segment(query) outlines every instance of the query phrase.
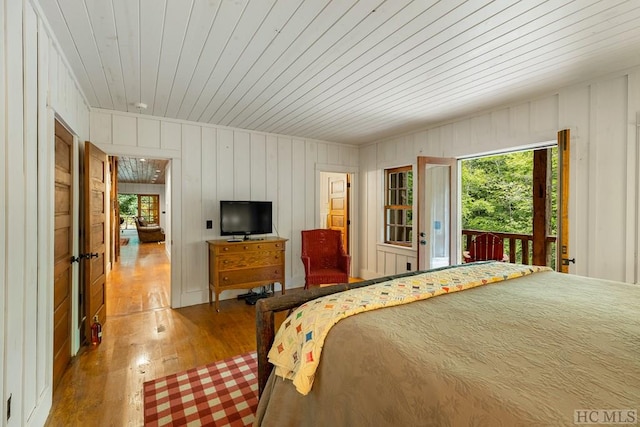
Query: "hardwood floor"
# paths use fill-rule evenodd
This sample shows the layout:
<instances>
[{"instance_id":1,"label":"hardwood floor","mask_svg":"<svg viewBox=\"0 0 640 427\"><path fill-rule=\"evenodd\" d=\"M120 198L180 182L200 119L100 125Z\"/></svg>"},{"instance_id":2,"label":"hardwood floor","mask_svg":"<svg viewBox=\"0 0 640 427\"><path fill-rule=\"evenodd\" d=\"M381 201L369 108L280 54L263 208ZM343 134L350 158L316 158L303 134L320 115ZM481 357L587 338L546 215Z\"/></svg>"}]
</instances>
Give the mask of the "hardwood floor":
<instances>
[{"instance_id":1,"label":"hardwood floor","mask_svg":"<svg viewBox=\"0 0 640 427\"><path fill-rule=\"evenodd\" d=\"M174 310L170 308L170 267L163 244L150 243L138 244L137 236L126 233L131 242L121 248L121 258L107 279L107 321L103 327L103 340L99 346L85 346L72 361L54 394L53 405L46 426L139 426L143 424L143 382L256 349L255 324L255 307L238 300L226 300L220 302L220 313L216 313L212 305L205 304Z\"/></svg>"}]
</instances>

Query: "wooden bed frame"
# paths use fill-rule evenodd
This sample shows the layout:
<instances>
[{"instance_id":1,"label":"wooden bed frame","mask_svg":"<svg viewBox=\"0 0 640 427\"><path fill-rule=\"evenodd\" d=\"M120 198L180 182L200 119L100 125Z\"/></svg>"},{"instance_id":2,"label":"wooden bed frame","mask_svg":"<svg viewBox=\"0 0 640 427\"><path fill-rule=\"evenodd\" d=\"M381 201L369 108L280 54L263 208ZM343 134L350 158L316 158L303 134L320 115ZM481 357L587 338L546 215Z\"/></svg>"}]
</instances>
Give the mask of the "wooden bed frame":
<instances>
[{"instance_id":1,"label":"wooden bed frame","mask_svg":"<svg viewBox=\"0 0 640 427\"><path fill-rule=\"evenodd\" d=\"M306 302L328 295L352 289L359 288L395 279L424 273L426 271L415 271L391 276L387 276L359 282L340 284L324 287L319 287L293 293L258 300L256 306L257 357L258 361L258 374L259 396L261 396L273 367L268 360L268 353L273 343L276 331L274 316L276 312L292 310ZM433 271L451 268L450 266L428 271Z\"/></svg>"}]
</instances>

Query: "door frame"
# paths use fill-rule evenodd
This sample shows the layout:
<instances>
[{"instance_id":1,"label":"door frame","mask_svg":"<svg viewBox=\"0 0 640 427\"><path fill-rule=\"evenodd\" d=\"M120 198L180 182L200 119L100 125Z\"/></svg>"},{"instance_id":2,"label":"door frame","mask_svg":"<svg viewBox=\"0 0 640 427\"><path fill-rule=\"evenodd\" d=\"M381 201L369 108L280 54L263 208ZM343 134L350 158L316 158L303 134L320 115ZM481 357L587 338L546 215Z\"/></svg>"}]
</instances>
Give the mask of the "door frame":
<instances>
[{"instance_id":1,"label":"door frame","mask_svg":"<svg viewBox=\"0 0 640 427\"><path fill-rule=\"evenodd\" d=\"M180 208L175 208L181 206L181 192L180 188L181 182L181 158L162 150L146 149L134 148L130 150L125 149L121 146L114 146L93 141L91 142L108 155L118 157L123 156L141 158L151 158L164 159L169 161L171 172L171 180L169 188L165 187L165 191L170 191L170 223L165 224L170 233L165 242L165 246L169 252L171 274L170 285L170 308L176 308L182 307L181 298L181 291L180 287L182 270L181 253L177 249L181 248L181 217ZM109 259L109 269L113 268L113 260ZM113 244L109 235L109 246ZM108 218L109 223L108 227L110 227L111 218Z\"/></svg>"},{"instance_id":2,"label":"door frame","mask_svg":"<svg viewBox=\"0 0 640 427\"><path fill-rule=\"evenodd\" d=\"M472 159L492 156L496 156L525 151L530 151L534 152L540 150L558 148L558 157L560 154L560 148L559 139L551 140L502 149L489 151L477 154L462 156L457 158L458 164L458 170L460 170L462 161ZM462 228L461 190L462 180L462 174L458 173L458 212L459 229L461 234ZM560 187L562 168L560 162L558 162L558 169L557 173L558 185L557 191L559 200L561 196L559 185ZM559 239L556 242L556 269L561 265L559 245ZM561 211L559 202L558 205L558 237L560 233L561 222L559 216ZM567 205L565 212L571 203L568 195L564 200ZM565 171L565 177L570 181L569 171ZM570 233L567 237L567 243L571 238ZM462 253L462 243L460 243L460 253ZM546 160L551 163L551 156ZM566 192L570 195L567 184ZM568 162L569 158L567 155L566 159ZM531 197L534 197L532 193Z\"/></svg>"},{"instance_id":3,"label":"door frame","mask_svg":"<svg viewBox=\"0 0 640 427\"><path fill-rule=\"evenodd\" d=\"M357 179L359 170L358 166L341 166L315 163L315 184L313 204L314 208L314 221L313 228L317 228L321 224L320 207L319 202L322 182L321 177L321 172L332 173L343 173L349 175L349 179L350 187L347 195L348 199L348 216L347 239L349 247L347 250L351 257L350 271L348 275L352 276L359 275L358 246L353 242L359 242L359 235L358 224L354 224L353 219L359 217L359 209L358 204L354 202L358 199L358 183Z\"/></svg>"},{"instance_id":4,"label":"door frame","mask_svg":"<svg viewBox=\"0 0 640 427\"><path fill-rule=\"evenodd\" d=\"M455 158L451 158L424 156L417 156L417 233L414 234L414 241L416 249L416 256L419 270L426 269L422 262L423 256L420 241L420 234L425 227L423 223L424 216L423 215L427 208L425 198L426 184L425 167L430 164L450 167L449 176L450 187L449 206L450 211L449 216L449 265L454 265L460 263L461 253L461 236L460 181L461 175L459 172L460 160ZM427 244L432 244L427 240Z\"/></svg>"}]
</instances>

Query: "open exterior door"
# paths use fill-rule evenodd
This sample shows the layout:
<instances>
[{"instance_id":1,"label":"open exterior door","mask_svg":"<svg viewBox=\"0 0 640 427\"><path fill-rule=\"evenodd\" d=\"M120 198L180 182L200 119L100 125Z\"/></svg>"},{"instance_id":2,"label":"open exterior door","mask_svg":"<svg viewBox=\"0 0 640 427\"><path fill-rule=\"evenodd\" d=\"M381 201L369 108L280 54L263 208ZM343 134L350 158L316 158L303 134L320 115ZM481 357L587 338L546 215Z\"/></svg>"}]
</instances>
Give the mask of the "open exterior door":
<instances>
[{"instance_id":1,"label":"open exterior door","mask_svg":"<svg viewBox=\"0 0 640 427\"><path fill-rule=\"evenodd\" d=\"M575 258L570 259L569 246L569 219L568 215L570 156L570 130L566 129L558 132L558 229L556 251L556 270L565 273L569 273L569 263L575 263Z\"/></svg>"},{"instance_id":2,"label":"open exterior door","mask_svg":"<svg viewBox=\"0 0 640 427\"><path fill-rule=\"evenodd\" d=\"M458 244L460 232L457 219L457 159L448 158L421 157L418 160L418 269L423 270L459 263Z\"/></svg>"},{"instance_id":3,"label":"open exterior door","mask_svg":"<svg viewBox=\"0 0 640 427\"><path fill-rule=\"evenodd\" d=\"M83 192L84 198L83 231L82 229L84 255L83 270L83 286L85 323L85 339L91 339L91 326L95 315L103 325L106 321L106 291L105 287L106 271L106 200L106 179L108 171L108 162L106 154L89 142L85 143L84 157Z\"/></svg>"}]
</instances>

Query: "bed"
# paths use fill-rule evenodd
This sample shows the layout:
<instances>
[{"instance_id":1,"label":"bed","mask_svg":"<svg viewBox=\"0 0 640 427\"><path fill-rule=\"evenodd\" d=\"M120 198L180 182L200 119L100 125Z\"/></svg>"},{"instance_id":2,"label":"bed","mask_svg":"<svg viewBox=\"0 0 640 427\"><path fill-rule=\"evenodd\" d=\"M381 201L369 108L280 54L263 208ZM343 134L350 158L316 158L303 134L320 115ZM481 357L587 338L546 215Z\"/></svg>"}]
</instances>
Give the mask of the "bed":
<instances>
[{"instance_id":1,"label":"bed","mask_svg":"<svg viewBox=\"0 0 640 427\"><path fill-rule=\"evenodd\" d=\"M310 390L304 396L291 381L276 375L266 358L274 338L274 313L320 298L330 298L349 289L376 286L389 281L412 280L423 272L316 289L259 301L257 308L257 326L260 400L254 425L279 426L329 425L334 426L371 425L381 426L414 425L463 426L572 425L577 422L615 417L616 421L637 421L637 411L640 407L640 286L543 271L409 303L363 312L340 320L327 333ZM459 273L478 265L468 264L451 268Z\"/></svg>"}]
</instances>

